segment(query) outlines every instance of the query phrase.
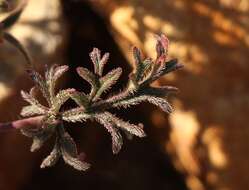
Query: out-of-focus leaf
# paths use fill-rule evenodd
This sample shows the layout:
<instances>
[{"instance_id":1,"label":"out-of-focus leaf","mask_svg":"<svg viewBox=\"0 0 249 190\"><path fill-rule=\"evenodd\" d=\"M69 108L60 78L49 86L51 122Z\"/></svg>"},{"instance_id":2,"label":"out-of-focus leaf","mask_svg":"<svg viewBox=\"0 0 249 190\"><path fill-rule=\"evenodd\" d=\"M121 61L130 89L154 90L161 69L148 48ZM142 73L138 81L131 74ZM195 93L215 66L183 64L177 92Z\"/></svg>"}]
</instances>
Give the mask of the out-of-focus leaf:
<instances>
[{"instance_id":1,"label":"out-of-focus leaf","mask_svg":"<svg viewBox=\"0 0 249 190\"><path fill-rule=\"evenodd\" d=\"M21 0L21 1L18 6L14 11L10 13L10 15L2 21L1 20L0 24L3 30L5 30L9 28L14 24L16 23L16 22L19 18L23 10L26 5L28 0Z\"/></svg>"},{"instance_id":2,"label":"out-of-focus leaf","mask_svg":"<svg viewBox=\"0 0 249 190\"><path fill-rule=\"evenodd\" d=\"M12 35L9 33L4 32L2 35L3 35L3 39L7 41L15 47L21 52L25 59L28 65L31 65L32 64L32 60L28 52L24 46Z\"/></svg>"}]
</instances>

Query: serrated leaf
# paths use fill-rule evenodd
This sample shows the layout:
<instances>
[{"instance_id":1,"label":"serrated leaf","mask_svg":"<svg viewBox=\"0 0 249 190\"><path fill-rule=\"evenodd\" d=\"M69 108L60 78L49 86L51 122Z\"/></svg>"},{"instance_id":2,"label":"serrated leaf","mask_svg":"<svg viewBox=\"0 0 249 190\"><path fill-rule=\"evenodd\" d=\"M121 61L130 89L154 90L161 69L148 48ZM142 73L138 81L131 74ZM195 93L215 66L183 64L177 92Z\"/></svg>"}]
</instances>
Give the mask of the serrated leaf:
<instances>
[{"instance_id":1,"label":"serrated leaf","mask_svg":"<svg viewBox=\"0 0 249 190\"><path fill-rule=\"evenodd\" d=\"M168 101L162 98L157 97L147 96L147 101L157 106L163 110L163 111L167 113L171 113L172 112L172 108L170 104L169 105Z\"/></svg>"},{"instance_id":2,"label":"serrated leaf","mask_svg":"<svg viewBox=\"0 0 249 190\"><path fill-rule=\"evenodd\" d=\"M22 98L33 106L34 110L39 110L39 112L46 113L48 110L45 106L41 105L35 98L26 92L25 91L21 91L21 94ZM26 107L25 109L27 109Z\"/></svg>"},{"instance_id":3,"label":"serrated leaf","mask_svg":"<svg viewBox=\"0 0 249 190\"><path fill-rule=\"evenodd\" d=\"M75 102L77 104L80 106L84 106L82 107L87 108L89 103L89 99L87 95L83 92L81 92L75 91L75 92L70 95L70 96Z\"/></svg>"},{"instance_id":4,"label":"serrated leaf","mask_svg":"<svg viewBox=\"0 0 249 190\"><path fill-rule=\"evenodd\" d=\"M144 102L146 101L159 107L165 112L167 113L171 113L172 112L172 108L168 102L164 99L159 97L155 97L147 95L138 95L140 96L129 98L131 99L123 100L114 104L113 103L113 107L126 107L124 108L131 106L139 104L139 103Z\"/></svg>"},{"instance_id":5,"label":"serrated leaf","mask_svg":"<svg viewBox=\"0 0 249 190\"><path fill-rule=\"evenodd\" d=\"M26 62L27 62L28 65L31 65L32 64L32 60L28 52L24 46L12 35L9 33L4 32L2 35L3 35L3 39L10 43L12 45L17 48L24 57Z\"/></svg>"},{"instance_id":6,"label":"serrated leaf","mask_svg":"<svg viewBox=\"0 0 249 190\"><path fill-rule=\"evenodd\" d=\"M89 83L90 83L91 87L92 87L90 95L91 96L95 95L96 92L99 87L100 83L99 85L99 81L95 75L87 69L82 67L78 67L77 69L77 73L85 80Z\"/></svg>"},{"instance_id":7,"label":"serrated leaf","mask_svg":"<svg viewBox=\"0 0 249 190\"><path fill-rule=\"evenodd\" d=\"M83 171L87 170L90 166L90 164L82 161L77 158L77 149L75 143L68 133L65 132L63 136L60 140L60 144L61 150L62 155L65 162L73 167L78 170Z\"/></svg>"},{"instance_id":8,"label":"serrated leaf","mask_svg":"<svg viewBox=\"0 0 249 190\"><path fill-rule=\"evenodd\" d=\"M41 115L46 113L46 111L37 107L38 106L30 105L28 106L26 106L22 108L20 115L24 117L34 116L37 115Z\"/></svg>"},{"instance_id":9,"label":"serrated leaf","mask_svg":"<svg viewBox=\"0 0 249 190\"><path fill-rule=\"evenodd\" d=\"M126 108L130 106L138 105L140 103L144 101L146 101L146 96L132 96L127 98L114 103L113 106L114 107L122 107Z\"/></svg>"},{"instance_id":10,"label":"serrated leaf","mask_svg":"<svg viewBox=\"0 0 249 190\"><path fill-rule=\"evenodd\" d=\"M137 125L129 123L128 121L124 121L121 119L117 117L109 112L105 112L102 114L104 114L106 118L107 118L111 121L118 127L121 129L122 129L132 134L133 135L135 135L139 137L145 137L146 135L143 130L143 125L141 123Z\"/></svg>"},{"instance_id":11,"label":"serrated leaf","mask_svg":"<svg viewBox=\"0 0 249 190\"><path fill-rule=\"evenodd\" d=\"M150 83L156 80L162 76L174 71L179 69L183 67L183 65L178 63L178 60L176 59L172 59L174 60L171 60L165 63L162 67L158 68L156 72L153 74L152 74L151 78Z\"/></svg>"},{"instance_id":12,"label":"serrated leaf","mask_svg":"<svg viewBox=\"0 0 249 190\"><path fill-rule=\"evenodd\" d=\"M53 100L53 111L56 113L58 113L62 105L70 98L71 94L75 92L75 89L65 89L67 90L62 90L58 92L56 96Z\"/></svg>"},{"instance_id":13,"label":"serrated leaf","mask_svg":"<svg viewBox=\"0 0 249 190\"><path fill-rule=\"evenodd\" d=\"M89 54L94 66L94 73L99 76L102 76L104 67L107 62L109 58L109 53L105 53L101 59L101 51L97 48L93 48L92 52Z\"/></svg>"},{"instance_id":14,"label":"serrated leaf","mask_svg":"<svg viewBox=\"0 0 249 190\"><path fill-rule=\"evenodd\" d=\"M55 95L55 91L56 83L61 76L67 71L68 71L69 67L66 65L59 66L57 65L52 65L48 71L46 73L46 79L48 86L50 94L50 97L54 97Z\"/></svg>"},{"instance_id":15,"label":"serrated leaf","mask_svg":"<svg viewBox=\"0 0 249 190\"><path fill-rule=\"evenodd\" d=\"M99 75L99 69L101 58L101 53L99 49L97 48L93 48L92 52L89 54L94 66L94 73Z\"/></svg>"},{"instance_id":16,"label":"serrated leaf","mask_svg":"<svg viewBox=\"0 0 249 190\"><path fill-rule=\"evenodd\" d=\"M57 141L59 140L56 140L56 142L53 149L49 155L44 159L40 167L42 167L40 168L50 167L56 164L59 159L61 155L60 148L58 143Z\"/></svg>"},{"instance_id":17,"label":"serrated leaf","mask_svg":"<svg viewBox=\"0 0 249 190\"><path fill-rule=\"evenodd\" d=\"M109 58L110 53L109 55L109 53L105 53L101 59L101 60L99 64L99 76L102 76L103 74L104 67L106 64Z\"/></svg>"},{"instance_id":18,"label":"serrated leaf","mask_svg":"<svg viewBox=\"0 0 249 190\"><path fill-rule=\"evenodd\" d=\"M112 138L112 148L113 154L117 154L120 150L121 149L123 144L123 140L121 135L117 129L116 130L115 125L111 120L111 119L104 114L100 113L95 115L95 120L97 121L105 127L110 134Z\"/></svg>"},{"instance_id":19,"label":"serrated leaf","mask_svg":"<svg viewBox=\"0 0 249 190\"><path fill-rule=\"evenodd\" d=\"M115 69L111 71L103 77L100 80L100 87L97 91L95 97L94 95L93 101L97 100L102 94L104 92L111 88L111 86L115 84L121 75L122 71L122 69L120 68L116 68L118 69Z\"/></svg>"},{"instance_id":20,"label":"serrated leaf","mask_svg":"<svg viewBox=\"0 0 249 190\"><path fill-rule=\"evenodd\" d=\"M84 112L85 110L86 109L80 107L78 108L74 108L70 110L66 111L62 113L62 120L69 122L81 122L85 121L90 118L91 118L91 115L88 114Z\"/></svg>"},{"instance_id":21,"label":"serrated leaf","mask_svg":"<svg viewBox=\"0 0 249 190\"><path fill-rule=\"evenodd\" d=\"M50 107L52 105L49 91L48 90L48 86L46 82L42 76L37 72L33 70L27 70L27 71L32 79L36 84L39 89L42 93L44 97L47 101Z\"/></svg>"}]
</instances>

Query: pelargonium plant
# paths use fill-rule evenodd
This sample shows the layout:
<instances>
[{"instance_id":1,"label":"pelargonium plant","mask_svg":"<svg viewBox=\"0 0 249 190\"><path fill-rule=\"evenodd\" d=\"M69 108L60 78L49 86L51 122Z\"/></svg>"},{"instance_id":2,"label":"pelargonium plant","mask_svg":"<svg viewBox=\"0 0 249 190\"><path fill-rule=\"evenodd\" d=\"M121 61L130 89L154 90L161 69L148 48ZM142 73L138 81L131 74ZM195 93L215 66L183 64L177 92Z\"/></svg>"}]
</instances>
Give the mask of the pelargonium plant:
<instances>
[{"instance_id":1,"label":"pelargonium plant","mask_svg":"<svg viewBox=\"0 0 249 190\"><path fill-rule=\"evenodd\" d=\"M79 91L73 88L60 90L56 92L56 85L61 77L70 68L66 65L60 66L55 64L46 69L45 76L43 76L33 69L28 69L28 73L36 85L28 92L21 90L21 96L29 105L23 107L20 114L24 118L19 120L7 123L0 123L0 131L7 129L19 129L24 135L33 139L31 150L33 152L41 148L44 143L50 138L55 138L54 146L50 154L45 158L41 164L41 168L53 166L61 156L66 163L78 170L85 171L90 167L90 164L85 162L77 151L76 145L73 139L63 126L65 122L73 123L78 122L83 123L87 120L94 120L100 124L110 133L112 141L112 150L115 155L120 151L123 143L121 131L130 136L145 137L145 133L143 129L143 124L133 124L118 117L109 110L116 108L126 108L146 101L157 106L167 113L172 113L172 108L166 99L168 95L176 92L177 88L170 86L153 87L151 84L158 79L163 76L182 67L176 59L168 60L167 55L169 42L165 35L156 36L156 50L157 56L154 60L150 58L144 58L141 52L137 47L133 47L134 67L127 83L126 88L115 94L103 99L103 94L109 91L113 85L117 82L122 73L122 68L116 68L104 75L104 68L108 61L109 53L105 53L102 57L100 50L96 48L89 54L94 67L93 72L83 67L78 67L77 72L81 78L85 80L90 84L91 88L89 93ZM0 23L0 38L12 42L21 51L32 68L31 60L27 52L17 40L5 31L17 21L25 5L27 0L23 0L19 7ZM70 99L78 106L67 110L61 109L65 102ZM39 90L48 104L44 105L39 101L36 92Z\"/></svg>"}]
</instances>

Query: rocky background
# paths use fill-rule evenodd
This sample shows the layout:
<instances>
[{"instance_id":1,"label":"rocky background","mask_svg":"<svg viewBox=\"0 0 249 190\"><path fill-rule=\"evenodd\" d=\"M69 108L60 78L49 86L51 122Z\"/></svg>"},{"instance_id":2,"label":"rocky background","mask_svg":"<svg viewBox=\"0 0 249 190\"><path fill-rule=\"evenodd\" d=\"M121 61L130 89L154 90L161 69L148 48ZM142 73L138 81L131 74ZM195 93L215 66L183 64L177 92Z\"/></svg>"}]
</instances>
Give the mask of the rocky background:
<instances>
[{"instance_id":1,"label":"rocky background","mask_svg":"<svg viewBox=\"0 0 249 190\"><path fill-rule=\"evenodd\" d=\"M51 148L48 144L38 153L29 153L30 139L25 138L17 131L8 131L0 134L0 190L59 189L139 189L144 190L159 189L182 190L249 190L248 174L249 168L249 154L247 116L249 109L248 61L249 51L249 0L243 0L81 0L30 0L18 24L13 27L10 32L19 39L30 52L37 68L42 71L45 63L50 64L55 63L68 64L71 68L61 85L65 88L69 86L82 90L87 88L76 74L75 67L82 65L91 68L88 54L94 46L111 53L109 68L121 66L125 71L122 77L123 82L127 81L127 76L131 69L131 46L135 45L141 48L145 55L154 57L154 34L165 33L171 41L169 52L171 58L178 58L185 68L162 79L159 84L177 86L181 91L169 100L176 110L169 116L152 106L145 104L117 113L135 122L143 121L148 138L142 139L126 140L120 154L112 156L109 135L99 125L89 122L83 126L75 124L69 130L82 151L86 153L88 162L92 163L92 167L88 172L80 173L65 165L62 161L52 169L40 170L38 165ZM21 55L10 44L0 44L0 122L17 119L23 102L19 94L20 89L28 89L32 84L25 72L26 67ZM119 88L125 84L120 82Z\"/></svg>"}]
</instances>

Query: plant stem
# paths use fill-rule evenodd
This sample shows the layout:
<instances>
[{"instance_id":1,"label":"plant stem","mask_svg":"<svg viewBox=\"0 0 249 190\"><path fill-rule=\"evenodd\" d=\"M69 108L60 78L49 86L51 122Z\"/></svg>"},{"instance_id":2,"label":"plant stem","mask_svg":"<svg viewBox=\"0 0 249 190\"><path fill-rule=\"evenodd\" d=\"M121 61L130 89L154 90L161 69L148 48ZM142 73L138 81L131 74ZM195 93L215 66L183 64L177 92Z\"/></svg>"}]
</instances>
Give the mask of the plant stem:
<instances>
[{"instance_id":1,"label":"plant stem","mask_svg":"<svg viewBox=\"0 0 249 190\"><path fill-rule=\"evenodd\" d=\"M0 123L0 132L7 130L14 129L20 129L25 127L36 126L36 127L38 126L42 126L41 123L43 116L37 116L35 117L31 117L18 120L10 122L2 123Z\"/></svg>"}]
</instances>

